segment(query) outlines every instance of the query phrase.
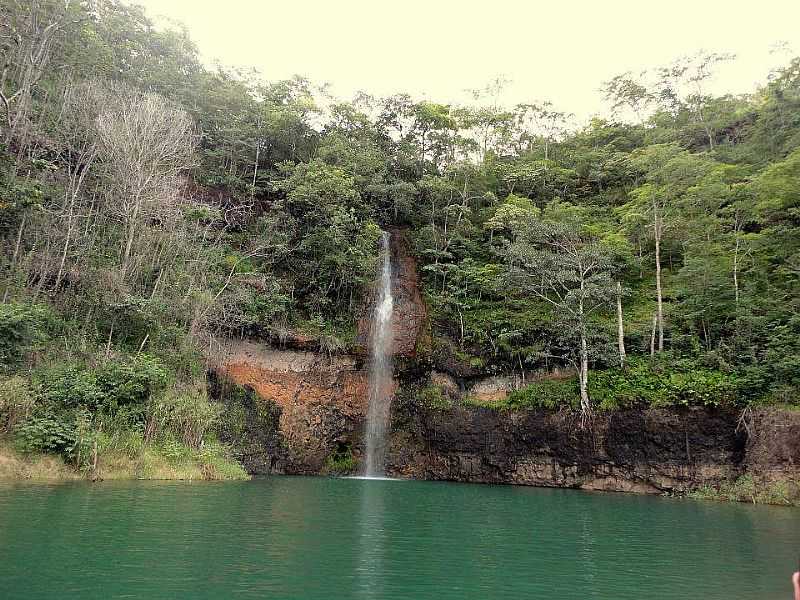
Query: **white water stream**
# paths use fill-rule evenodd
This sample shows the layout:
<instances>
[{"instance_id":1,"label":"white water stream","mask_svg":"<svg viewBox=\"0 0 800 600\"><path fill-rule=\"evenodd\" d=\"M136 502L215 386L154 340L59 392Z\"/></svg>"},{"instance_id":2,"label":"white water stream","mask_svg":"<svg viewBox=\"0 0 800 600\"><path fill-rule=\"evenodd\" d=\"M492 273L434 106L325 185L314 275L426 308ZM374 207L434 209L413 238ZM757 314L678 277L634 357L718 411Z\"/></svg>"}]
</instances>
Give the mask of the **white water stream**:
<instances>
[{"instance_id":1,"label":"white water stream","mask_svg":"<svg viewBox=\"0 0 800 600\"><path fill-rule=\"evenodd\" d=\"M378 296L375 304L369 342L370 358L367 423L366 430L366 457L364 473L366 477L380 477L384 475L384 460L390 405L393 387L392 342L392 317L393 311L391 251L390 246L390 233L382 232L378 286Z\"/></svg>"}]
</instances>

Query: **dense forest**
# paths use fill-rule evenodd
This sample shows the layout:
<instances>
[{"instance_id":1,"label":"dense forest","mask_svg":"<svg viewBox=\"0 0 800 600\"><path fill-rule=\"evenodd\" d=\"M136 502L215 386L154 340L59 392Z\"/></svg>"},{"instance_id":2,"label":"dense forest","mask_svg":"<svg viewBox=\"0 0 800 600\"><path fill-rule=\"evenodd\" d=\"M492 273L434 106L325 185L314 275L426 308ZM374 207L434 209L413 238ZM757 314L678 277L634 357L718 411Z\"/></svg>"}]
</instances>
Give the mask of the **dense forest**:
<instances>
[{"instance_id":1,"label":"dense forest","mask_svg":"<svg viewBox=\"0 0 800 600\"><path fill-rule=\"evenodd\" d=\"M356 343L356 324L374 279L381 228L405 229L419 263L430 324L417 360L471 375L567 369L576 377L540 381L512 394L504 404L595 411L635 405L747 407L766 403L797 404L800 369L800 57L766 77L755 94L714 96L707 91L716 68L733 56L701 52L639 74L624 73L605 83L609 115L579 127L548 100L505 107L501 79L475 92L472 105L458 106L417 100L403 93L381 99L364 94L344 103L304 78L266 82L258 73L205 66L186 30L156 28L141 8L118 1L1 0L0 16L0 431L19 451L57 453L87 470L100 455L172 460L216 478L240 475L213 434L221 409L207 398L206 363L223 337L246 336L277 344L302 334L326 354L349 352Z\"/></svg>"}]
</instances>

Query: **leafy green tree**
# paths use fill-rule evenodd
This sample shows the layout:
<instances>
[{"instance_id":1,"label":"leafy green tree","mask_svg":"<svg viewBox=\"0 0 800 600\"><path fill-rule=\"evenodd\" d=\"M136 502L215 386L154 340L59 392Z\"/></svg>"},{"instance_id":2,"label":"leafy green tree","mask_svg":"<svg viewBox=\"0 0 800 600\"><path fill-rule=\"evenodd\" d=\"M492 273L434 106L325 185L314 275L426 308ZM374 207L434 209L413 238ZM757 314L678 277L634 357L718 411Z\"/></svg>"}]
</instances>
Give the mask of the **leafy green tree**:
<instances>
[{"instance_id":1,"label":"leafy green tree","mask_svg":"<svg viewBox=\"0 0 800 600\"><path fill-rule=\"evenodd\" d=\"M581 408L585 415L591 411L588 387L590 358L597 355L597 349L589 346L597 324L591 319L595 313L609 307L616 295L616 286L611 276L614 266L607 251L595 236L591 235L570 211L555 204L539 216L531 212L531 218L516 225L519 229L515 240L507 249L513 281L526 291L553 306L553 314L563 327L565 337L574 340L574 344L568 351L567 357L576 367L579 379Z\"/></svg>"}]
</instances>

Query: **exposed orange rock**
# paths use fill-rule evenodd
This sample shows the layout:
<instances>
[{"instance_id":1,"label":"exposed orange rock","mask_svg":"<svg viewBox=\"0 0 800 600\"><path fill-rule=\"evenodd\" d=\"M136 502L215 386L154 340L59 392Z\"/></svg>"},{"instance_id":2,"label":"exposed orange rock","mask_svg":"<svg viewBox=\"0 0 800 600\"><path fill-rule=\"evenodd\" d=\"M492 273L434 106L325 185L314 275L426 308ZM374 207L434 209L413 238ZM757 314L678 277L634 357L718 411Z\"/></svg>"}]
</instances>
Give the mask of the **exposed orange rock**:
<instances>
[{"instance_id":1,"label":"exposed orange rock","mask_svg":"<svg viewBox=\"0 0 800 600\"><path fill-rule=\"evenodd\" d=\"M350 442L361 437L368 403L367 394L368 374L357 358L348 356L327 357L318 353L276 350L251 342L229 340L216 361L215 369L219 374L240 385L252 388L261 399L273 402L281 409L279 424L280 431L294 461L310 471L318 470L337 442Z\"/></svg>"}]
</instances>

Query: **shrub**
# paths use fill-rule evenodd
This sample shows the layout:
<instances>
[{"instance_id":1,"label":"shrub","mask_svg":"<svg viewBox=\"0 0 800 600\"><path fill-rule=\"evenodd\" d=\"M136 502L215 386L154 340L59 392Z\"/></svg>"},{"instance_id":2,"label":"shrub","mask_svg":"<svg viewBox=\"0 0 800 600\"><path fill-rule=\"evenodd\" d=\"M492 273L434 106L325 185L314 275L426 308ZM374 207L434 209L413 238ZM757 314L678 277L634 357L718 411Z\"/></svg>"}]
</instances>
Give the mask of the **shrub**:
<instances>
[{"instance_id":1,"label":"shrub","mask_svg":"<svg viewBox=\"0 0 800 600\"><path fill-rule=\"evenodd\" d=\"M29 417L15 428L15 444L18 450L23 453L43 452L60 454L68 458L75 447L78 436L74 422L69 419L67 415L59 414L49 411Z\"/></svg>"},{"instance_id":2,"label":"shrub","mask_svg":"<svg viewBox=\"0 0 800 600\"><path fill-rule=\"evenodd\" d=\"M204 391L193 390L187 391L180 390L164 394L149 405L146 433L148 441L166 433L171 433L188 447L193 450L199 450L202 446L206 433L213 429L219 420L221 413L221 407L217 404L209 401Z\"/></svg>"},{"instance_id":3,"label":"shrub","mask_svg":"<svg viewBox=\"0 0 800 600\"><path fill-rule=\"evenodd\" d=\"M446 410L452 407L452 401L444 394L441 386L437 385L430 385L421 389L416 395L417 401L424 407L435 410Z\"/></svg>"},{"instance_id":4,"label":"shrub","mask_svg":"<svg viewBox=\"0 0 800 600\"><path fill-rule=\"evenodd\" d=\"M714 407L735 405L740 401L739 390L741 384L735 375L703 367L688 361L673 361L669 365L656 363L646 358L636 358L628 361L625 369L610 369L592 372L589 379L589 394L592 401L602 409L608 410L641 404L656 407L683 406L699 406Z\"/></svg>"},{"instance_id":5,"label":"shrub","mask_svg":"<svg viewBox=\"0 0 800 600\"><path fill-rule=\"evenodd\" d=\"M0 430L11 431L18 422L28 417L35 405L35 396L29 385L28 381L22 377L16 376L14 377L0 379Z\"/></svg>"},{"instance_id":6,"label":"shrub","mask_svg":"<svg viewBox=\"0 0 800 600\"><path fill-rule=\"evenodd\" d=\"M696 499L720 501L749 502L756 504L770 504L790 506L800 506L800 485L796 482L788 480L770 482L757 479L747 473L732 481L725 481L716 486L704 485L689 493L688 496Z\"/></svg>"},{"instance_id":7,"label":"shrub","mask_svg":"<svg viewBox=\"0 0 800 600\"><path fill-rule=\"evenodd\" d=\"M61 365L37 371L35 377L38 387L37 392L42 401L60 410L76 408L82 406L95 410L104 404L105 394L98 384L96 373L80 365L72 364L68 365Z\"/></svg>"},{"instance_id":8,"label":"shrub","mask_svg":"<svg viewBox=\"0 0 800 600\"><path fill-rule=\"evenodd\" d=\"M20 363L26 353L34 349L50 337L59 322L53 312L47 306L16 303L9 304L0 304L0 371L10 371Z\"/></svg>"},{"instance_id":9,"label":"shrub","mask_svg":"<svg viewBox=\"0 0 800 600\"><path fill-rule=\"evenodd\" d=\"M114 410L124 406L145 404L149 398L161 392L166 386L169 380L169 373L158 358L146 354L140 354L124 360L113 361L100 368L97 374L97 382L104 395L104 407Z\"/></svg>"},{"instance_id":10,"label":"shrub","mask_svg":"<svg viewBox=\"0 0 800 600\"><path fill-rule=\"evenodd\" d=\"M72 460L78 468L90 464L93 448L98 437L93 427L91 415L85 410L61 413L46 409L30 416L14 428L15 444L18 450L23 453L48 453L59 454L66 460Z\"/></svg>"},{"instance_id":11,"label":"shrub","mask_svg":"<svg viewBox=\"0 0 800 600\"><path fill-rule=\"evenodd\" d=\"M569 379L546 379L535 382L523 388L511 392L506 401L510 408L539 408L554 409L565 406L574 408L578 406L579 392L577 378Z\"/></svg>"},{"instance_id":12,"label":"shrub","mask_svg":"<svg viewBox=\"0 0 800 600\"><path fill-rule=\"evenodd\" d=\"M63 365L41 370L36 375L39 394L42 400L60 409L73 409L79 407L85 407L93 411L100 410L112 415L122 411L129 415L132 422L141 422L145 405L148 399L162 390L168 381L168 373L161 363L153 357L143 354L134 357L112 361L96 369L75 364Z\"/></svg>"},{"instance_id":13,"label":"shrub","mask_svg":"<svg viewBox=\"0 0 800 600\"><path fill-rule=\"evenodd\" d=\"M337 474L347 474L353 472L357 467L357 462L352 453L352 450L349 444L343 444L339 443L337 447L326 459L325 468L327 472Z\"/></svg>"}]
</instances>

